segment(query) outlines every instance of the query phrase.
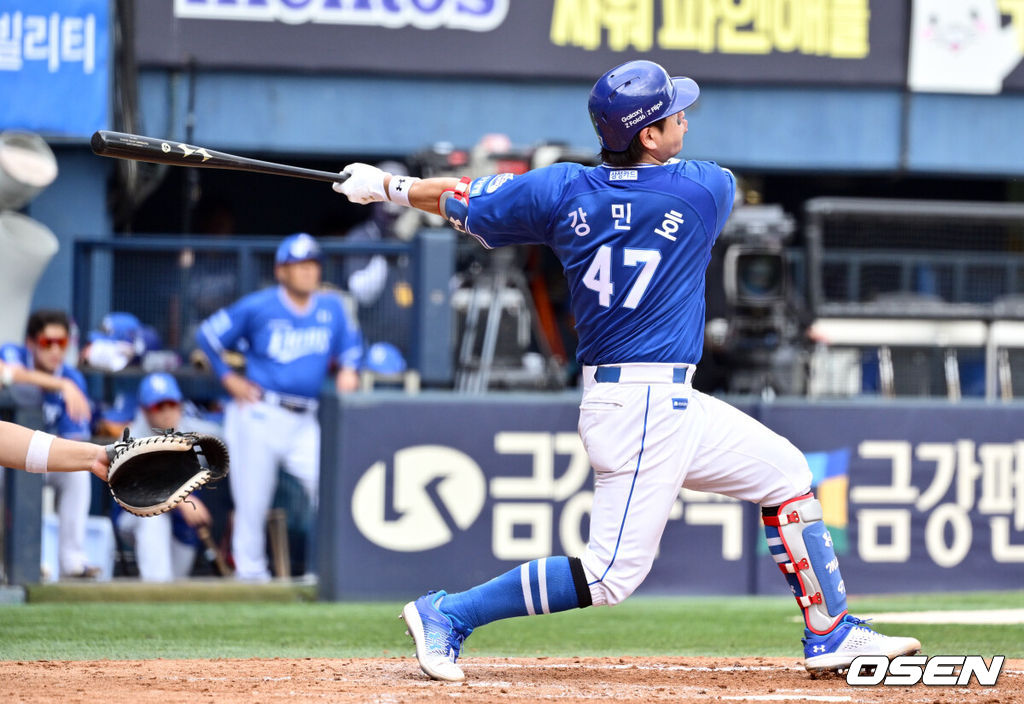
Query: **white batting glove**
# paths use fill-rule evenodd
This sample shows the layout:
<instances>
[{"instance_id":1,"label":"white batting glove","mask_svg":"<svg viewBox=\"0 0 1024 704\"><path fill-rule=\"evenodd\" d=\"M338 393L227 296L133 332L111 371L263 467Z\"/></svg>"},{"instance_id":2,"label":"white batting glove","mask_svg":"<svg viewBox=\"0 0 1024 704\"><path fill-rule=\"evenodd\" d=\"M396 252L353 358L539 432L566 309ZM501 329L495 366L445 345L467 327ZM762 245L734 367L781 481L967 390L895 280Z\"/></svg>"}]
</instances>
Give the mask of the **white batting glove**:
<instances>
[{"instance_id":1,"label":"white batting glove","mask_svg":"<svg viewBox=\"0 0 1024 704\"><path fill-rule=\"evenodd\" d=\"M366 204L388 200L384 185L384 180L387 174L377 167L363 163L353 163L346 166L342 173L350 173L349 177L345 182L332 184L333 190L346 196L351 203Z\"/></svg>"}]
</instances>

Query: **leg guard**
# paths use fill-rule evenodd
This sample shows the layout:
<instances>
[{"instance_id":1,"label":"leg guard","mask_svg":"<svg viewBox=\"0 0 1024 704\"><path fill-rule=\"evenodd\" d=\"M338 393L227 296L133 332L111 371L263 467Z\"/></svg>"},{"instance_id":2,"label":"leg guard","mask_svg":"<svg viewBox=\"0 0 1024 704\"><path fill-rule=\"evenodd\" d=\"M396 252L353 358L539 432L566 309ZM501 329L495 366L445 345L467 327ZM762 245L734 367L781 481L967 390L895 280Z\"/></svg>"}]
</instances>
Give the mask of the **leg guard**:
<instances>
[{"instance_id":1,"label":"leg guard","mask_svg":"<svg viewBox=\"0 0 1024 704\"><path fill-rule=\"evenodd\" d=\"M762 507L762 516L770 552L787 579L799 605L803 611L807 629L814 634L829 633L847 612L845 585L841 576L831 537L823 521L822 507L813 494L809 493L788 501L777 507Z\"/></svg>"}]
</instances>

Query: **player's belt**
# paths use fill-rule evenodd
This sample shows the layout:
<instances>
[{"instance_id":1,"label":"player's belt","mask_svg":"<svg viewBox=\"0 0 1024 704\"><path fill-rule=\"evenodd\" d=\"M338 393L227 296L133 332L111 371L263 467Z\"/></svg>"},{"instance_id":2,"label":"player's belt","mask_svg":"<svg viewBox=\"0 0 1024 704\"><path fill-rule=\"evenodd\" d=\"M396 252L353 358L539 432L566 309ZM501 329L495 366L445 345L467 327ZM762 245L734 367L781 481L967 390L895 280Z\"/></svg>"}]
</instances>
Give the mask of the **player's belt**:
<instances>
[{"instance_id":1,"label":"player's belt","mask_svg":"<svg viewBox=\"0 0 1024 704\"><path fill-rule=\"evenodd\" d=\"M271 391L264 391L262 394L262 401L279 406L287 410L297 413L315 412L318 408L318 400L310 398L287 394L283 394Z\"/></svg>"},{"instance_id":2,"label":"player's belt","mask_svg":"<svg viewBox=\"0 0 1024 704\"><path fill-rule=\"evenodd\" d=\"M629 364L618 366L600 366L595 369L594 379L597 383L663 383L690 384L697 366L688 364L675 365L657 364Z\"/></svg>"}]
</instances>

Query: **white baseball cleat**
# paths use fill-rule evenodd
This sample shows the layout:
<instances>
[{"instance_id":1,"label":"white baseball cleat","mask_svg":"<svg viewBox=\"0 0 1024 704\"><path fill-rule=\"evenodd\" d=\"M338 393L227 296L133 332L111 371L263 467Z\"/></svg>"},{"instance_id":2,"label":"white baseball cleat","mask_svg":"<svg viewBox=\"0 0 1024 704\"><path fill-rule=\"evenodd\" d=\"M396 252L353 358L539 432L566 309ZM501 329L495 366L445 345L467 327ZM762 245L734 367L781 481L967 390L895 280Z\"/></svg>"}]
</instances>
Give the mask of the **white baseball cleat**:
<instances>
[{"instance_id":1,"label":"white baseball cleat","mask_svg":"<svg viewBox=\"0 0 1024 704\"><path fill-rule=\"evenodd\" d=\"M865 621L847 614L830 633L823 635L815 635L806 630L803 640L805 656L805 668L813 675L829 672L838 672L848 669L852 660L861 655L882 655L891 658L901 655L911 655L921 650L921 643L916 638L886 636L873 631Z\"/></svg>"},{"instance_id":2,"label":"white baseball cleat","mask_svg":"<svg viewBox=\"0 0 1024 704\"><path fill-rule=\"evenodd\" d=\"M464 680L464 673L456 663L463 642L466 638L455 630L449 618L438 609L436 604L447 593L443 591L433 591L405 605L400 616L407 624L407 634L411 635L415 643L417 660L423 672L433 679L456 682Z\"/></svg>"}]
</instances>

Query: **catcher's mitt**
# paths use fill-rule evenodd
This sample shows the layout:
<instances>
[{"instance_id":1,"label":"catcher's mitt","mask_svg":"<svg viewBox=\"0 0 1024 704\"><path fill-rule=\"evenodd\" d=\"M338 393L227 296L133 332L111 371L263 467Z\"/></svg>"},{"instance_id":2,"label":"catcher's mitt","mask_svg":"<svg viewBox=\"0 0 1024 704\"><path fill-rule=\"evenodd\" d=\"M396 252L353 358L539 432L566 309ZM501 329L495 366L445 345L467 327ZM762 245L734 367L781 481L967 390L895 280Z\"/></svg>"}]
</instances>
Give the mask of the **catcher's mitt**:
<instances>
[{"instance_id":1,"label":"catcher's mitt","mask_svg":"<svg viewBox=\"0 0 1024 704\"><path fill-rule=\"evenodd\" d=\"M139 516L153 516L170 510L200 486L222 478L228 473L229 457L226 446L220 439L210 435L165 431L161 434L133 440L126 429L121 441L107 447L109 457L108 484L113 498L128 511Z\"/></svg>"}]
</instances>

